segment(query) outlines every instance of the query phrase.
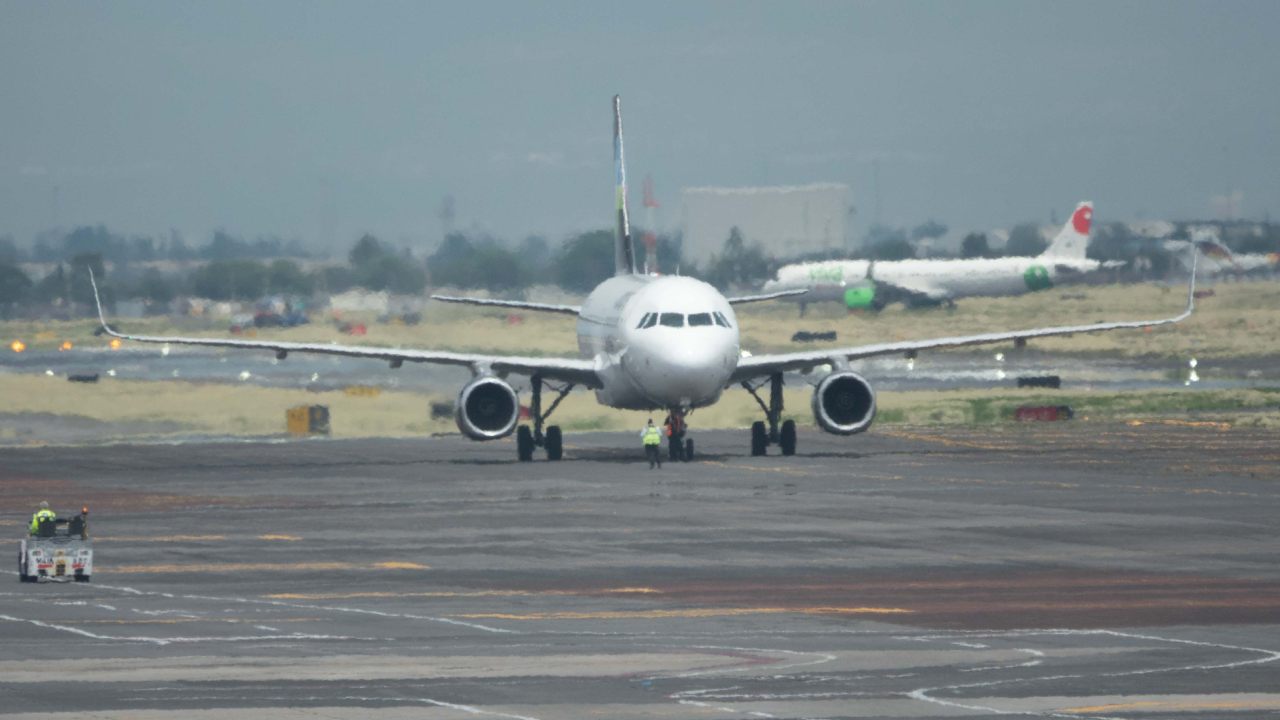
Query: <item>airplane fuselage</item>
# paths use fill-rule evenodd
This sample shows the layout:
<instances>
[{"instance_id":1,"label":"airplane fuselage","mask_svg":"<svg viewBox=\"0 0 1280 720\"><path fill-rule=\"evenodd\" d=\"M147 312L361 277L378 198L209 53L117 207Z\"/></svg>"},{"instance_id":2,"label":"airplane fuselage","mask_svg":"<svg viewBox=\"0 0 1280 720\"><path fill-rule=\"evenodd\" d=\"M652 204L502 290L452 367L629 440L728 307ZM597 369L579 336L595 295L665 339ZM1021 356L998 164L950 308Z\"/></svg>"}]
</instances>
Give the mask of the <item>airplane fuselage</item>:
<instances>
[{"instance_id":1,"label":"airplane fuselage","mask_svg":"<svg viewBox=\"0 0 1280 720\"><path fill-rule=\"evenodd\" d=\"M1098 269L1101 263L1087 259L1048 258L1041 256L959 260L932 260L870 261L864 260L832 261L797 264L780 269L777 277L764 285L765 292L810 287L812 293L791 299L802 302L843 298L845 288L868 282L876 282L907 289L926 288L939 299L957 299L962 297L1015 295L1049 288L1060 282Z\"/></svg>"},{"instance_id":2,"label":"airplane fuselage","mask_svg":"<svg viewBox=\"0 0 1280 720\"><path fill-rule=\"evenodd\" d=\"M692 277L624 275L607 279L588 296L582 306L577 325L579 354L596 362L602 386L595 391L600 404L623 409L695 408L715 403L737 365L740 354L737 319L727 299L713 287Z\"/></svg>"}]
</instances>

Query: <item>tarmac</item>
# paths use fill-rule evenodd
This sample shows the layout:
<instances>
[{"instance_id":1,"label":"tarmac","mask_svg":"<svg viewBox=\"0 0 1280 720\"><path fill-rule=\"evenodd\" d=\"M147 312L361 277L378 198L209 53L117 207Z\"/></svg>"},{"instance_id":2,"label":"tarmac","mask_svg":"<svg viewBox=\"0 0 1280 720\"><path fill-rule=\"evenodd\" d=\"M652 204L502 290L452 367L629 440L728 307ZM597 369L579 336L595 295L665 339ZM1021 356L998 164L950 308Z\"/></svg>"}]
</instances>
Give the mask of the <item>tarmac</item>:
<instances>
[{"instance_id":1,"label":"tarmac","mask_svg":"<svg viewBox=\"0 0 1280 720\"><path fill-rule=\"evenodd\" d=\"M41 498L66 515L88 504L96 556L93 582L19 584L15 577L0 597L0 714L10 718L722 718L985 718L1011 714L1062 718L1254 718L1280 715L1280 447L1276 432L1197 423L1116 425L1077 422L982 429L879 429L851 439L801 431L799 456L750 458L746 431L694 432L700 458L650 471L642 461L637 434L566 433L566 460L517 464L513 442L475 443L456 438L0 448L0 529L17 541Z\"/></svg>"}]
</instances>

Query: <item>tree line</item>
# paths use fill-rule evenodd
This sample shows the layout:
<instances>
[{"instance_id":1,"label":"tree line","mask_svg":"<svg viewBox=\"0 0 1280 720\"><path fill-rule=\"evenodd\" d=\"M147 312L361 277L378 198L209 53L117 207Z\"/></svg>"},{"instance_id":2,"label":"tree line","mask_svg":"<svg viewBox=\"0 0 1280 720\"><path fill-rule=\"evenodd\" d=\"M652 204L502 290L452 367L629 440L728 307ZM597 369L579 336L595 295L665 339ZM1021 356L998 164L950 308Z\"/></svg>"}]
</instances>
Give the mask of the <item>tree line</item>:
<instances>
[{"instance_id":1,"label":"tree line","mask_svg":"<svg viewBox=\"0 0 1280 720\"><path fill-rule=\"evenodd\" d=\"M482 233L451 232L431 254L423 258L366 234L355 241L343 263L308 262L300 244L268 237L247 241L220 230L204 245L189 249L176 234L160 245L148 238L124 238L99 225L77 228L56 241L42 238L26 253L8 237L0 237L0 316L11 316L20 305L80 304L87 308L92 301L85 268L93 267L99 278L105 278L104 263L111 262L110 300L137 299L159 307L184 294L218 300L253 301L269 295L304 296L342 292L353 288L419 295L429 286L487 290L495 294L518 296L533 285L557 285L571 292L585 293L614 272L614 242L612 230L594 230L571 235L557 247L541 236L531 236L513 245ZM660 270L699 277L722 289L755 285L772 276L783 262L733 227L720 250L701 267L683 260L679 234L657 236L657 259ZM1094 259L1131 261L1140 258L1152 276L1165 276L1177 261L1161 241L1135 235L1123 222L1097 226L1087 254ZM807 260L858 256L887 261L916 257L923 247L946 234L947 226L932 220L910 229L873 225L867 232L861 253L830 252ZM1036 256L1048 245L1036 224L1014 226L1002 251L993 251L985 233L971 233L962 239L959 257ZM1267 223L1223 227L1224 242L1235 252L1280 252L1280 226ZM54 264L42 278L30 277L19 265L34 261ZM176 269L162 272L155 261L180 259ZM1171 237L1187 239L1187 227L1182 223ZM636 247L638 257L644 257L644 247Z\"/></svg>"}]
</instances>

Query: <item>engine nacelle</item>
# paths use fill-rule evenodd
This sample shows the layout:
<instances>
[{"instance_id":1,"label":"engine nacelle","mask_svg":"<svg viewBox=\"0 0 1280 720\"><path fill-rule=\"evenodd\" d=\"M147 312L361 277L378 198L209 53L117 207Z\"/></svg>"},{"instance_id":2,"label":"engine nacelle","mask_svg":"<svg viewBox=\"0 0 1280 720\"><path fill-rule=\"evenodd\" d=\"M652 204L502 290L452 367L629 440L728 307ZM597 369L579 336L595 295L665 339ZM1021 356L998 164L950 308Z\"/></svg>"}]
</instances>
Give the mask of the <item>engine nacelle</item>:
<instances>
[{"instance_id":1,"label":"engine nacelle","mask_svg":"<svg viewBox=\"0 0 1280 720\"><path fill-rule=\"evenodd\" d=\"M874 391L865 379L853 371L840 371L831 373L821 380L816 387L811 403L816 422L827 432L836 434L849 435L865 431L871 424L876 411L876 400Z\"/></svg>"},{"instance_id":2,"label":"engine nacelle","mask_svg":"<svg viewBox=\"0 0 1280 720\"><path fill-rule=\"evenodd\" d=\"M462 433L473 440L490 440L505 437L513 431L518 421L520 409L516 393L508 383L498 377L486 376L474 379L463 387L459 394L455 412L456 423Z\"/></svg>"}]
</instances>

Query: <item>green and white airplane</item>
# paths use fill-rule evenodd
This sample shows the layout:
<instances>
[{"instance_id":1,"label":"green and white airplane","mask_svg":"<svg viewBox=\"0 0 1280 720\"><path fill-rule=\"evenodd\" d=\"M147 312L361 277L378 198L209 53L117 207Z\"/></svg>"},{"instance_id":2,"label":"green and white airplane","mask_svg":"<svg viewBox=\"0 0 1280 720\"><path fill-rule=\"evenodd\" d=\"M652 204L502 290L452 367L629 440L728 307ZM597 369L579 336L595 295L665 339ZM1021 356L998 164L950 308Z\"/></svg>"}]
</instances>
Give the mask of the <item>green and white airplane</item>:
<instances>
[{"instance_id":1,"label":"green and white airplane","mask_svg":"<svg viewBox=\"0 0 1280 720\"><path fill-rule=\"evenodd\" d=\"M1094 213L1092 202L1079 203L1068 222L1040 256L967 259L913 259L897 261L837 260L793 264L782 267L764 287L765 292L805 289L810 292L786 298L796 302L842 301L851 309L868 308L878 310L893 302L902 302L910 306L932 306L974 296L1010 296L1047 289L1066 280L1076 279L1100 269L1124 264L1116 261L1101 262L1085 257Z\"/></svg>"}]
</instances>

